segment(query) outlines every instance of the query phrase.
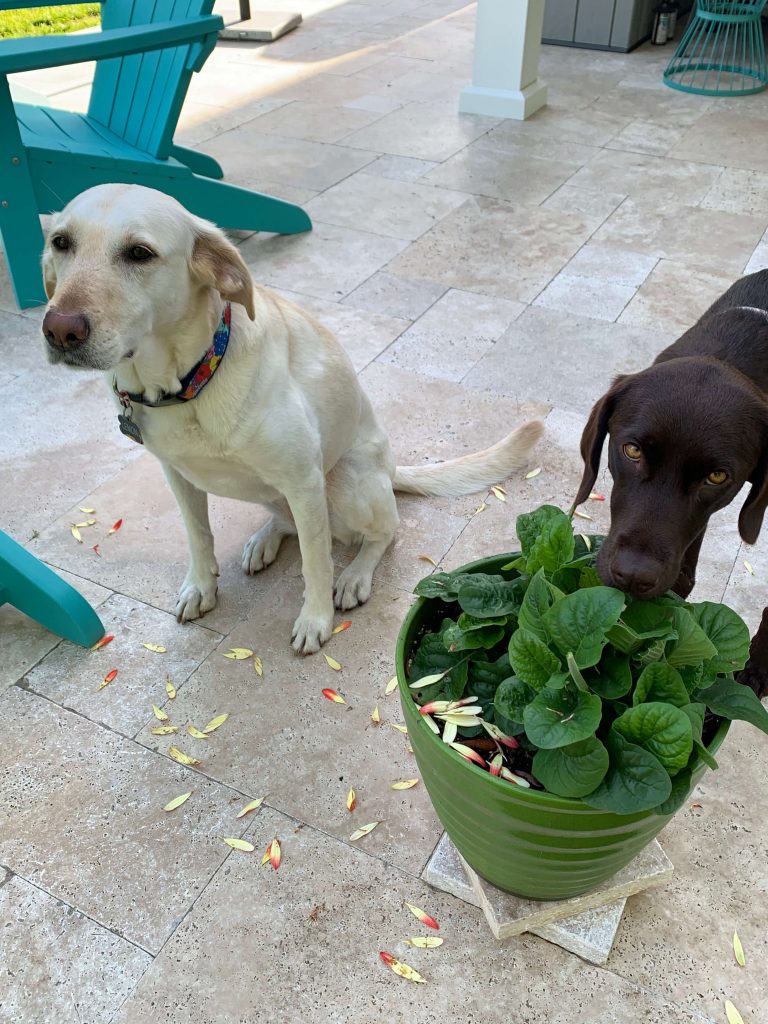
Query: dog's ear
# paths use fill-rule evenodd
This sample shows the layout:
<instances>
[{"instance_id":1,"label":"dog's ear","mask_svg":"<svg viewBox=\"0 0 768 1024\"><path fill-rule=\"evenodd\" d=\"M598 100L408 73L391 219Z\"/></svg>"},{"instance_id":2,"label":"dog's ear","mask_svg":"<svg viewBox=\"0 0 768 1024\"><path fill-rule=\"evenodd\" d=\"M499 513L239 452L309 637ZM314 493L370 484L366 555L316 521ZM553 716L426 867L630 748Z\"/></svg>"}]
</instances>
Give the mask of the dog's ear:
<instances>
[{"instance_id":1,"label":"dog's ear","mask_svg":"<svg viewBox=\"0 0 768 1024\"><path fill-rule=\"evenodd\" d=\"M244 305L250 320L255 320L254 292L252 280L247 267L236 247L232 245L221 231L213 226L201 221L196 224L195 237L191 260L191 269L195 278L203 284L214 287L218 290L223 298Z\"/></svg>"},{"instance_id":2,"label":"dog's ear","mask_svg":"<svg viewBox=\"0 0 768 1024\"><path fill-rule=\"evenodd\" d=\"M738 523L740 536L745 543L754 544L758 538L768 503L768 442L766 442L756 466L749 479L752 485L746 500L740 512Z\"/></svg>"},{"instance_id":3,"label":"dog's ear","mask_svg":"<svg viewBox=\"0 0 768 1024\"><path fill-rule=\"evenodd\" d=\"M614 412L617 401L626 389L630 376L624 375L616 378L610 388L596 404L591 411L581 437L580 448L585 467L582 479L572 507L574 508L586 500L591 492L597 478L603 445L608 432L609 421Z\"/></svg>"}]
</instances>

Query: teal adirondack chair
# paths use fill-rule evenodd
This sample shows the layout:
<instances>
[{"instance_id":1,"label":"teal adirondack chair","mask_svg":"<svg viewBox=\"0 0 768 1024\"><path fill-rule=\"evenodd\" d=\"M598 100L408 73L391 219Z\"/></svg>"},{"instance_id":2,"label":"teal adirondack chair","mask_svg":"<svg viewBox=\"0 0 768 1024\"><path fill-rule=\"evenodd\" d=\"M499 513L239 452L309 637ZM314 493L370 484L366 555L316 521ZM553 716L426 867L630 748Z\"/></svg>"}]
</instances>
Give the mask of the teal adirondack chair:
<instances>
[{"instance_id":1,"label":"teal adirondack chair","mask_svg":"<svg viewBox=\"0 0 768 1024\"><path fill-rule=\"evenodd\" d=\"M195 213L225 228L290 234L311 229L311 220L298 205L222 182L223 170L211 157L174 144L173 135L193 72L200 70L214 46L223 19L212 15L213 0L102 0L102 32L73 35L0 40L0 231L18 304L22 309L46 302L39 263L44 240L38 215L59 210L74 196L93 185L110 182L134 182L167 192ZM33 103L12 101L7 74L66 65L97 60L88 112L84 115ZM0 0L0 12L37 6L39 0ZM53 0L55 6L68 0Z\"/></svg>"},{"instance_id":2,"label":"teal adirondack chair","mask_svg":"<svg viewBox=\"0 0 768 1024\"><path fill-rule=\"evenodd\" d=\"M104 634L104 628L98 616L87 601L70 585L6 534L0 531L0 605L8 602L54 633L83 646L93 646Z\"/></svg>"}]
</instances>

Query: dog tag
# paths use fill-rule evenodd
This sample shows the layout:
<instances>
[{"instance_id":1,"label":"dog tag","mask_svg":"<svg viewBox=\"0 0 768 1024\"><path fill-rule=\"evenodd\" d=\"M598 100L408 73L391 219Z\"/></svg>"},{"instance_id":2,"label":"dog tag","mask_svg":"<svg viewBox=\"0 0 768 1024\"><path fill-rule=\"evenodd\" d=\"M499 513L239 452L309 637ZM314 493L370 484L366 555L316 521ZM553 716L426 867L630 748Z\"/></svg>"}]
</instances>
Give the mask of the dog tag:
<instances>
[{"instance_id":1,"label":"dog tag","mask_svg":"<svg viewBox=\"0 0 768 1024\"><path fill-rule=\"evenodd\" d=\"M118 416L119 428L121 432L135 442L139 444L143 445L143 438L139 426L133 422L131 418L121 413Z\"/></svg>"}]
</instances>

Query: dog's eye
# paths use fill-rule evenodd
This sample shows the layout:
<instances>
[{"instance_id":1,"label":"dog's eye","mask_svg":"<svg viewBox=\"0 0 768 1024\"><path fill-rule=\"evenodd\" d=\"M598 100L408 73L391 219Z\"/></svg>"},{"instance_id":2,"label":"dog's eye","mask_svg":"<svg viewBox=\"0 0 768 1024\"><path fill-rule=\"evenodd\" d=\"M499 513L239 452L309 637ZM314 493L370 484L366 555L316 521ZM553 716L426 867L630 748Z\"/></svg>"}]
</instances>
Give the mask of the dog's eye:
<instances>
[{"instance_id":1,"label":"dog's eye","mask_svg":"<svg viewBox=\"0 0 768 1024\"><path fill-rule=\"evenodd\" d=\"M640 460L642 456L642 451L639 446L632 443L627 443L623 445L623 453L630 461L636 462Z\"/></svg>"},{"instance_id":2,"label":"dog's eye","mask_svg":"<svg viewBox=\"0 0 768 1024\"><path fill-rule=\"evenodd\" d=\"M714 471L706 476L706 483L710 485L721 485L727 481L729 475L724 471Z\"/></svg>"},{"instance_id":3,"label":"dog's eye","mask_svg":"<svg viewBox=\"0 0 768 1024\"><path fill-rule=\"evenodd\" d=\"M142 245L134 245L127 253L128 259L132 262L145 262L154 258L155 255L153 251L146 246Z\"/></svg>"},{"instance_id":4,"label":"dog's eye","mask_svg":"<svg viewBox=\"0 0 768 1024\"><path fill-rule=\"evenodd\" d=\"M64 235L54 235L51 239L51 246L58 251L68 251L70 248L70 240Z\"/></svg>"}]
</instances>

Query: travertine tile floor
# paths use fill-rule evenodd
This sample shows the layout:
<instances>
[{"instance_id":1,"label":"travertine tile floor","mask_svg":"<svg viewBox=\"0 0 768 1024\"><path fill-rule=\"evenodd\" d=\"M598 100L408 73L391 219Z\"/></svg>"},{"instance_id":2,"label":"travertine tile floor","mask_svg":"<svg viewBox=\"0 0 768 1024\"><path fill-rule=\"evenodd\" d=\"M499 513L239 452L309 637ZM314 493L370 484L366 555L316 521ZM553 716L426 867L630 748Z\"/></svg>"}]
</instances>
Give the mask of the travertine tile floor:
<instances>
[{"instance_id":1,"label":"travertine tile floor","mask_svg":"<svg viewBox=\"0 0 768 1024\"><path fill-rule=\"evenodd\" d=\"M8 607L0 607L0 1020L5 1024L219 1024L473 1021L502 1024L708 1024L725 1021L724 999L731 998L748 1024L768 1022L765 963L768 952L768 802L764 782L768 743L747 728L734 728L714 773L661 837L677 871L673 883L630 899L609 965L597 969L531 935L499 946L475 909L419 881L441 831L422 787L398 793L389 784L415 772L395 696L384 697L398 627L427 554L448 567L515 545L514 515L544 501L569 503L580 476L578 440L587 410L615 373L641 368L744 270L768 265L768 95L722 101L673 93L659 82L668 51L645 46L630 56L547 47L541 59L551 103L526 123L457 115L457 97L470 74L475 8L458 0L270 0L270 7L301 7L304 26L271 46L220 44L191 88L178 139L219 157L230 179L306 204L316 228L302 237L238 237L255 277L305 304L340 334L403 462L443 457L489 444L525 416L546 416L547 434L532 460L542 474L509 481L506 505L489 495L442 501L402 499L400 537L380 566L374 598L327 647L344 668L335 674L320 656L300 661L291 654L287 638L301 590L297 547L287 543L276 564L256 580L240 574L240 546L264 513L236 502L212 500L222 571L220 605L200 623L180 627L170 614L185 562L183 528L154 460L119 435L103 382L47 367L39 340L40 312L17 313L5 278L0 279L0 524L75 583L97 608L116 641L98 654L60 643ZM754 626L768 597L768 536L749 554L738 543L735 506L714 521L702 559L699 597L730 600ZM184 769L166 756L172 738L152 735L154 702L182 727L228 711L231 718L208 741L178 740L202 765ZM86 66L23 77L62 105L83 105L90 69ZM440 920L446 944L435 952L409 949L402 941L418 930L402 901L423 905ZM277 834L285 852L278 873L227 847L221 838L246 834L260 850ZM430 980L427 987L409 985L382 967L380 948L406 958ZM253 647L264 661L264 676L221 656L231 646ZM68 531L81 506L97 508L97 522L81 547ZM748 967L738 968L729 947L736 926L747 951ZM353 827L381 818L379 828L357 844L348 842ZM267 799L256 816L237 820L237 808L260 795ZM325 685L344 691L350 707L332 705L319 695ZM194 797L171 816L161 807L187 788ZM607 525L606 506L590 503L597 530ZM95 687L112 666L121 673L103 692ZM350 816L344 799L352 784L360 807ZM149 653L142 642L164 643L167 655ZM125 526L110 538L106 528L120 516ZM167 675L179 694L167 700Z\"/></svg>"}]
</instances>

